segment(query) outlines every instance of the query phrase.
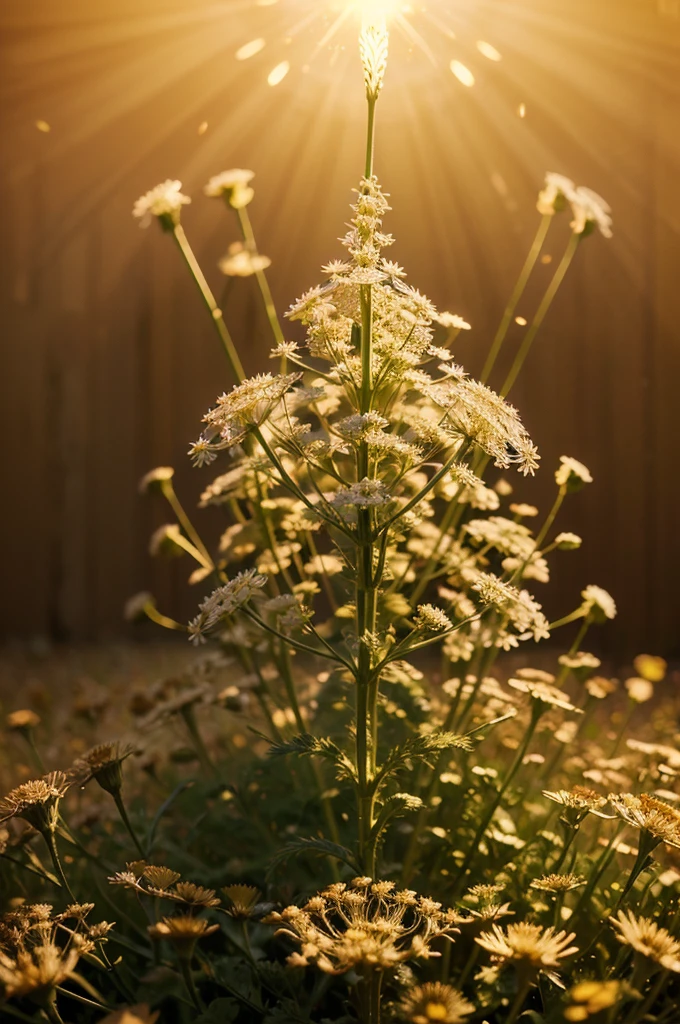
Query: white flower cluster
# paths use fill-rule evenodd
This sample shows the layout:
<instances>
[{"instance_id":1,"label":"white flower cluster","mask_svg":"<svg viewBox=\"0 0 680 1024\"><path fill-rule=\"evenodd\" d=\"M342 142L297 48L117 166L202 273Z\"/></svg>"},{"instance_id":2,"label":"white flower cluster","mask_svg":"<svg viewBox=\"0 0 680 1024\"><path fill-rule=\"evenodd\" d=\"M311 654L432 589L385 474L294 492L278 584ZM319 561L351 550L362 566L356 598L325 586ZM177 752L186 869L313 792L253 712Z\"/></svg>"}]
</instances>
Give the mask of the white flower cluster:
<instances>
[{"instance_id":1,"label":"white flower cluster","mask_svg":"<svg viewBox=\"0 0 680 1024\"><path fill-rule=\"evenodd\" d=\"M212 592L199 606L199 614L189 624L190 639L195 643L204 642L207 634L211 632L228 616L251 600L267 582L267 577L258 573L254 568L240 573L223 586Z\"/></svg>"}]
</instances>

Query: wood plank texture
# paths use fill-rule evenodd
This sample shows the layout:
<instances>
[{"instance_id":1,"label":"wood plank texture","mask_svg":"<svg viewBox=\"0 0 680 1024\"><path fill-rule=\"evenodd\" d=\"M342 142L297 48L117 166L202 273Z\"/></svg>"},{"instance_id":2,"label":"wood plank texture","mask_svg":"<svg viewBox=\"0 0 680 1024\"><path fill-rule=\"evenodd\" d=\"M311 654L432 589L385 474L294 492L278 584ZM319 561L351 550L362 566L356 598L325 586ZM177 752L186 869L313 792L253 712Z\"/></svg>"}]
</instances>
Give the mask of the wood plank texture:
<instances>
[{"instance_id":1,"label":"wood plank texture","mask_svg":"<svg viewBox=\"0 0 680 1024\"><path fill-rule=\"evenodd\" d=\"M271 284L280 310L320 278L319 265L334 257L362 160L363 116L360 81L351 54L324 52L303 75L298 61L280 87L267 87L266 72L287 53L282 40L268 39L263 57L239 64L232 54L255 33L252 9L241 3L135 0L100 6L85 0L8 1L0 15L3 41L1 191L3 203L0 291L0 429L2 433L2 631L8 637L39 635L83 639L121 634L124 598L140 589L152 589L167 612L186 619L195 602L179 565L150 560L147 539L166 513L136 494L139 476L157 464L176 465L178 490L191 510L211 471L193 472L185 455L206 408L229 383L210 323L172 245L155 227L141 232L129 214L134 198L163 178L179 176L194 199L183 220L215 290L224 286L215 265L237 230L220 206L200 196L209 175L234 164L255 169L257 196L251 212L262 250L272 258ZM469 65L478 81L469 91L417 52L390 67L380 113L377 168L395 207L387 227L398 238L392 255L437 304L465 315L475 326L456 354L472 373L477 372L536 226L535 197L546 169L560 171L606 195L615 212L615 238L587 238L513 396L541 450L544 471L516 493L546 505L558 456L570 454L589 465L596 483L571 501L559 524L585 536L583 550L558 562L547 607L557 615L574 606L583 585L597 582L616 595L621 616L598 640L604 651L679 653L677 581L680 576L678 382L680 378L680 12L674 0L472 0L461 3L460 29L449 53ZM270 341L252 281L235 281L223 294L226 313L249 373L266 368ZM553 262L540 266L519 311L529 318L567 242L565 221L551 231L547 251ZM503 52L499 65L483 60L474 44L481 37ZM523 334L514 324L497 380ZM218 534L218 517L206 515L207 531Z\"/></svg>"}]
</instances>

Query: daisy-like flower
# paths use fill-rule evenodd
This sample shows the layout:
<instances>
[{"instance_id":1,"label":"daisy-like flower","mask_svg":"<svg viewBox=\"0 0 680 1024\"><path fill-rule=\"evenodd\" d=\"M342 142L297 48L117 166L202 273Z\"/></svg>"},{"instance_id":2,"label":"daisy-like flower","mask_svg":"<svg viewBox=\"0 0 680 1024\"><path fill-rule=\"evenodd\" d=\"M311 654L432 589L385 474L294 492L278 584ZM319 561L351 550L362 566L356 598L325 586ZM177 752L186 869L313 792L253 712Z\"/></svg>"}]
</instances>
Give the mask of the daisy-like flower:
<instances>
[{"instance_id":1,"label":"daisy-like flower","mask_svg":"<svg viewBox=\"0 0 680 1024\"><path fill-rule=\"evenodd\" d=\"M221 901L216 895L215 891L195 884L190 882L177 881L173 888L158 894L166 898L195 907L209 908L219 906Z\"/></svg>"},{"instance_id":2,"label":"daisy-like flower","mask_svg":"<svg viewBox=\"0 0 680 1024\"><path fill-rule=\"evenodd\" d=\"M182 182L169 179L147 192L136 201L133 208L133 216L139 219L141 227L147 227L155 216L165 231L171 231L180 223L180 214L182 206L191 203L191 198L181 193Z\"/></svg>"},{"instance_id":3,"label":"daisy-like flower","mask_svg":"<svg viewBox=\"0 0 680 1024\"><path fill-rule=\"evenodd\" d=\"M147 931L152 938L158 940L166 940L172 944L179 958L188 961L192 960L196 942L219 930L219 924L210 925L207 920L187 914L170 917L165 917L158 923L148 926Z\"/></svg>"},{"instance_id":4,"label":"daisy-like flower","mask_svg":"<svg viewBox=\"0 0 680 1024\"><path fill-rule=\"evenodd\" d=\"M667 662L661 657L645 654L641 654L635 658L633 664L639 676L653 683L661 682L665 678L668 668Z\"/></svg>"},{"instance_id":5,"label":"daisy-like flower","mask_svg":"<svg viewBox=\"0 0 680 1024\"><path fill-rule=\"evenodd\" d=\"M69 776L78 786L83 786L92 779L96 780L100 787L112 794L119 793L122 787L122 763L134 753L134 747L129 744L122 744L118 741L111 743L104 743L92 748L76 760L69 772Z\"/></svg>"},{"instance_id":6,"label":"daisy-like flower","mask_svg":"<svg viewBox=\"0 0 680 1024\"><path fill-rule=\"evenodd\" d=\"M35 712L30 709L20 709L8 714L5 721L8 729L18 732L28 733L40 724L41 719Z\"/></svg>"},{"instance_id":7,"label":"daisy-like flower","mask_svg":"<svg viewBox=\"0 0 680 1024\"><path fill-rule=\"evenodd\" d=\"M233 918L243 920L251 917L260 900L261 894L260 890L253 886L245 884L235 884L221 888L229 903L225 908L226 913Z\"/></svg>"},{"instance_id":8,"label":"daisy-like flower","mask_svg":"<svg viewBox=\"0 0 680 1024\"><path fill-rule=\"evenodd\" d=\"M461 1024L476 1008L457 990L449 985L438 982L432 982L410 989L398 1004L399 1016L412 1024Z\"/></svg>"},{"instance_id":9,"label":"daisy-like flower","mask_svg":"<svg viewBox=\"0 0 680 1024\"><path fill-rule=\"evenodd\" d=\"M21 784L5 796L0 802L0 823L16 817L26 821L41 833L52 833L56 830L59 813L59 802L68 790L70 783L66 774L61 771L54 771L40 778Z\"/></svg>"},{"instance_id":10,"label":"daisy-like flower","mask_svg":"<svg viewBox=\"0 0 680 1024\"><path fill-rule=\"evenodd\" d=\"M618 685L618 681L599 676L595 676L586 681L585 686L589 696L599 699L604 699L616 690Z\"/></svg>"},{"instance_id":11,"label":"daisy-like flower","mask_svg":"<svg viewBox=\"0 0 680 1024\"><path fill-rule=\"evenodd\" d=\"M632 677L625 680L624 686L631 700L637 703L642 703L646 702L652 698L654 694L654 686L650 681L641 677Z\"/></svg>"},{"instance_id":12,"label":"daisy-like flower","mask_svg":"<svg viewBox=\"0 0 680 1024\"><path fill-rule=\"evenodd\" d=\"M635 915L632 911L619 910L616 917L610 919L618 941L633 948L636 952L648 960L676 973L680 973L680 943L664 928L659 926L650 918Z\"/></svg>"},{"instance_id":13,"label":"daisy-like flower","mask_svg":"<svg viewBox=\"0 0 680 1024\"><path fill-rule=\"evenodd\" d=\"M441 312L434 318L437 323L446 328L449 328L458 331L471 329L471 325L464 320L461 316L447 312Z\"/></svg>"},{"instance_id":14,"label":"daisy-like flower","mask_svg":"<svg viewBox=\"0 0 680 1024\"><path fill-rule=\"evenodd\" d=\"M558 663L574 672L590 671L599 668L601 664L600 659L588 652L579 651L574 654L561 655L558 660Z\"/></svg>"},{"instance_id":15,"label":"daisy-like flower","mask_svg":"<svg viewBox=\"0 0 680 1024\"><path fill-rule=\"evenodd\" d=\"M574 182L565 176L554 172L547 172L544 187L538 196L537 209L542 215L552 215L557 212L563 211L573 199L576 193L576 188Z\"/></svg>"},{"instance_id":16,"label":"daisy-like flower","mask_svg":"<svg viewBox=\"0 0 680 1024\"><path fill-rule=\"evenodd\" d=\"M570 199L573 213L573 219L570 226L575 234L585 237L597 228L605 238L612 238L612 227L611 208L605 200L591 189L580 185Z\"/></svg>"},{"instance_id":17,"label":"daisy-like flower","mask_svg":"<svg viewBox=\"0 0 680 1024\"><path fill-rule=\"evenodd\" d=\"M553 874L546 875L534 880L530 883L530 887L542 891L558 894L563 894L586 884L587 879L583 876L570 873L564 874Z\"/></svg>"},{"instance_id":18,"label":"daisy-like flower","mask_svg":"<svg viewBox=\"0 0 680 1024\"><path fill-rule=\"evenodd\" d=\"M446 614L440 609L430 604L424 604L417 607L416 615L414 617L414 624L416 629L432 633L446 632L453 629L453 624Z\"/></svg>"},{"instance_id":19,"label":"daisy-like flower","mask_svg":"<svg viewBox=\"0 0 680 1024\"><path fill-rule=\"evenodd\" d=\"M616 603L609 593L605 590L595 585L589 585L583 590L581 595L583 599L581 610L583 617L589 617L596 622L603 622L607 619L615 619L617 612Z\"/></svg>"},{"instance_id":20,"label":"daisy-like flower","mask_svg":"<svg viewBox=\"0 0 680 1024\"><path fill-rule=\"evenodd\" d=\"M153 888L163 891L170 889L181 878L180 873L173 870L167 867L158 865L146 865L143 869L143 875Z\"/></svg>"},{"instance_id":21,"label":"daisy-like flower","mask_svg":"<svg viewBox=\"0 0 680 1024\"><path fill-rule=\"evenodd\" d=\"M541 705L558 707L566 711L581 713L571 702L568 694L553 685L541 682L517 678L510 678L507 684L513 688L529 694L533 701Z\"/></svg>"},{"instance_id":22,"label":"daisy-like flower","mask_svg":"<svg viewBox=\"0 0 680 1024\"><path fill-rule=\"evenodd\" d=\"M592 477L588 469L580 462L570 457L564 456L560 456L560 466L555 473L555 479L558 486L566 488L568 492L572 493L581 489L586 484L592 482Z\"/></svg>"},{"instance_id":23,"label":"daisy-like flower","mask_svg":"<svg viewBox=\"0 0 680 1024\"><path fill-rule=\"evenodd\" d=\"M569 790L543 791L543 796L563 807L562 817L566 824L576 829L589 813L602 818L611 818L612 816L602 812L602 808L607 804L607 799L591 789L578 785Z\"/></svg>"},{"instance_id":24,"label":"daisy-like flower","mask_svg":"<svg viewBox=\"0 0 680 1024\"><path fill-rule=\"evenodd\" d=\"M248 277L268 268L271 264L271 260L267 257L251 250L242 243L237 241L230 245L226 256L219 260L218 267L225 276L240 277Z\"/></svg>"},{"instance_id":25,"label":"daisy-like flower","mask_svg":"<svg viewBox=\"0 0 680 1024\"><path fill-rule=\"evenodd\" d=\"M604 1010L615 1006L622 994L622 982L615 981L588 981L580 982L569 991L570 1005L564 1009L565 1020L572 1022L580 1022L586 1020Z\"/></svg>"},{"instance_id":26,"label":"daisy-like flower","mask_svg":"<svg viewBox=\"0 0 680 1024\"><path fill-rule=\"evenodd\" d=\"M397 891L394 882L374 882L369 878L358 878L348 886L344 883L335 883L313 898L302 908L292 905L281 912L270 915L266 921L280 926L277 933L292 939L300 949L287 959L292 966L303 966L313 961L325 973L342 974L354 968L368 967L385 971L396 969L400 964L410 960L426 959L441 955L430 948L431 941L438 937L452 938L460 918L455 912L443 910L440 904L428 898L419 897L411 890Z\"/></svg>"},{"instance_id":27,"label":"daisy-like flower","mask_svg":"<svg viewBox=\"0 0 680 1024\"><path fill-rule=\"evenodd\" d=\"M568 532L562 532L556 536L554 543L555 547L560 550L575 550L581 547L582 543L582 538L574 533Z\"/></svg>"},{"instance_id":28,"label":"daisy-like flower","mask_svg":"<svg viewBox=\"0 0 680 1024\"><path fill-rule=\"evenodd\" d=\"M492 961L501 966L512 964L523 974L534 980L539 973L544 973L559 985L561 983L554 969L559 967L561 960L579 951L577 947L570 945L576 933L556 932L553 927L544 928L538 925L525 922L510 924L504 929L494 924L490 932L484 932L474 940L491 954Z\"/></svg>"},{"instance_id":29,"label":"daisy-like flower","mask_svg":"<svg viewBox=\"0 0 680 1024\"><path fill-rule=\"evenodd\" d=\"M223 198L235 209L239 209L248 205L254 196L254 192L249 183L255 176L253 171L240 168L235 168L220 173L212 177L204 187L204 194L209 197Z\"/></svg>"},{"instance_id":30,"label":"daisy-like flower","mask_svg":"<svg viewBox=\"0 0 680 1024\"><path fill-rule=\"evenodd\" d=\"M641 844L649 852L661 843L680 849L680 810L655 797L645 794L638 796L628 793L619 795L611 794L608 799L617 815L630 825L641 831Z\"/></svg>"}]
</instances>

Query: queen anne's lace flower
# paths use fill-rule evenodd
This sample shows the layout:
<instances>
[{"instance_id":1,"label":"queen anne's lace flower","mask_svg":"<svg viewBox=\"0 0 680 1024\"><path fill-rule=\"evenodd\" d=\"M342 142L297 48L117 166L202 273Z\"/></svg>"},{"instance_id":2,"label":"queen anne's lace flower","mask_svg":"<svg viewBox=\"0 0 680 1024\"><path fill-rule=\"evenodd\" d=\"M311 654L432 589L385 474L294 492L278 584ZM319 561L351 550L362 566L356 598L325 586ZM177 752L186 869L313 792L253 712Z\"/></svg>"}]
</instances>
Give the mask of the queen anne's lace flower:
<instances>
[{"instance_id":1,"label":"queen anne's lace flower","mask_svg":"<svg viewBox=\"0 0 680 1024\"><path fill-rule=\"evenodd\" d=\"M247 603L267 582L267 577L251 569L240 573L223 586L214 591L199 605L199 615L189 623L190 638L195 643L199 643L222 622L222 620Z\"/></svg>"},{"instance_id":2,"label":"queen anne's lace flower","mask_svg":"<svg viewBox=\"0 0 680 1024\"><path fill-rule=\"evenodd\" d=\"M290 965L305 965L313 961L324 972L332 974L345 973L353 968L370 967L382 970L394 970L405 961L427 959L441 954L431 948L431 942L438 937L451 938L459 929L455 926L460 919L456 912L443 910L441 904L408 890L397 890L393 882L374 882L369 878L356 878L349 887L344 883L335 883L306 903L305 907L290 906L281 912L270 915L269 922L280 925L278 933L292 939L300 949L288 958Z\"/></svg>"}]
</instances>

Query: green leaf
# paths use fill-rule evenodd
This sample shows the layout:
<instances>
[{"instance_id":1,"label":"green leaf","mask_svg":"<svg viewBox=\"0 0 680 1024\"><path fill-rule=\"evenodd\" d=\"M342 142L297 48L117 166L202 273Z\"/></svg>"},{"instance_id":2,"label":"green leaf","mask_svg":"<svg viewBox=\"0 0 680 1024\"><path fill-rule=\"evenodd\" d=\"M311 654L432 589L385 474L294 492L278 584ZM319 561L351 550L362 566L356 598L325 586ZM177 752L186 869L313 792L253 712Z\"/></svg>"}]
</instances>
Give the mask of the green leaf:
<instances>
[{"instance_id":1,"label":"green leaf","mask_svg":"<svg viewBox=\"0 0 680 1024\"><path fill-rule=\"evenodd\" d=\"M418 760L426 764L430 767L434 767L436 759L433 755L438 754L448 749L456 748L469 752L474 749L474 744L468 736L460 735L449 732L440 731L413 737L397 747L391 749L374 780L374 790L377 794L390 777L409 767L412 761Z\"/></svg>"},{"instance_id":2,"label":"green leaf","mask_svg":"<svg viewBox=\"0 0 680 1024\"><path fill-rule=\"evenodd\" d=\"M188 788L194 785L193 780L187 780L178 785L160 807L155 816L152 822L146 846L147 852L152 850L156 832L161 819L170 808L174 801Z\"/></svg>"},{"instance_id":3,"label":"green leaf","mask_svg":"<svg viewBox=\"0 0 680 1024\"><path fill-rule=\"evenodd\" d=\"M376 844L380 841L390 821L394 818L419 809L423 806L423 802L419 797L406 793L396 793L388 798L383 805L371 832Z\"/></svg>"},{"instance_id":4,"label":"green leaf","mask_svg":"<svg viewBox=\"0 0 680 1024\"><path fill-rule=\"evenodd\" d=\"M356 770L350 758L330 739L322 737L315 737L310 734L301 734L286 742L272 745L269 750L270 757L286 756L290 754L296 754L300 756L317 756L333 763L336 767L338 776L356 781Z\"/></svg>"},{"instance_id":5,"label":"green leaf","mask_svg":"<svg viewBox=\"0 0 680 1024\"><path fill-rule=\"evenodd\" d=\"M274 856L270 861L270 871L297 854L306 853L332 857L346 864L356 873L360 873L352 852L345 847L322 838L311 837L307 838L300 837L292 840L284 845Z\"/></svg>"}]
</instances>

